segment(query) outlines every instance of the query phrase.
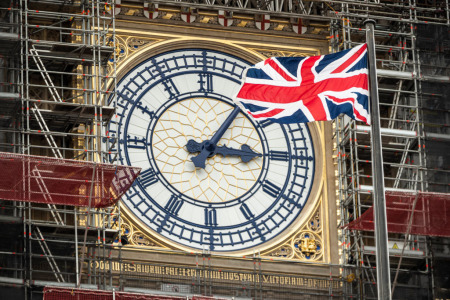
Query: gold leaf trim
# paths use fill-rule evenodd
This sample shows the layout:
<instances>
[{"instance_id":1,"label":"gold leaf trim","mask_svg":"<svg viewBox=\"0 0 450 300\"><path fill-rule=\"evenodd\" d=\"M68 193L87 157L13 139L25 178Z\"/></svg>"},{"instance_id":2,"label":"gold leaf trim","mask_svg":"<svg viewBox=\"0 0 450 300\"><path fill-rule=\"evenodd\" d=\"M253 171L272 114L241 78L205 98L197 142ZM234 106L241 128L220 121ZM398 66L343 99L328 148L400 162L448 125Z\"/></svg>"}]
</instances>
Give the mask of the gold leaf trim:
<instances>
[{"instance_id":1,"label":"gold leaf trim","mask_svg":"<svg viewBox=\"0 0 450 300\"><path fill-rule=\"evenodd\" d=\"M293 237L287 240L281 245L270 251L262 254L263 257L274 257L286 259L291 259L305 261L324 262L324 244L323 240L322 217L321 210L322 212L322 198L321 198L314 212L306 222L293 236Z\"/></svg>"}]
</instances>

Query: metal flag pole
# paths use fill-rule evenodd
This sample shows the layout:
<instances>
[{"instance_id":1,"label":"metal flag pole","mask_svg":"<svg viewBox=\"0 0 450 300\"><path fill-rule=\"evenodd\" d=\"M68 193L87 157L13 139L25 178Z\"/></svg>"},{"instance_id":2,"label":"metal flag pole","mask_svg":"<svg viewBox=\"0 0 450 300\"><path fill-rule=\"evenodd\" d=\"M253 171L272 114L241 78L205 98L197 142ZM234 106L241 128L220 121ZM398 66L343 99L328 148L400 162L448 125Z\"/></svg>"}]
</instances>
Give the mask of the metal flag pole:
<instances>
[{"instance_id":1,"label":"metal flag pole","mask_svg":"<svg viewBox=\"0 0 450 300\"><path fill-rule=\"evenodd\" d=\"M374 34L375 20L368 19L364 22L366 29L366 37L368 52L369 78L370 107L371 121L371 138L372 150L371 154L372 162L373 193L374 209L374 223L375 231L376 253L377 287L378 295L378 299L391 299L390 271L388 247L388 237L384 181L383 160L381 142L381 133L377 78Z\"/></svg>"}]
</instances>

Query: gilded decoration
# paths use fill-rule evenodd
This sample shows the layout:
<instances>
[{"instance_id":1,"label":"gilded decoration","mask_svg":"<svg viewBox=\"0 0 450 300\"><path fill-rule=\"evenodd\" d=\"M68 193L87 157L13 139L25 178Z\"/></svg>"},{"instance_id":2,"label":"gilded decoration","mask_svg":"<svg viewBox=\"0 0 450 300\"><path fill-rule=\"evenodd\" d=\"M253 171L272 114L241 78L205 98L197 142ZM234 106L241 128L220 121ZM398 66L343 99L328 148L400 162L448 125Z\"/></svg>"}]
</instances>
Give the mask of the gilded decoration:
<instances>
[{"instance_id":1,"label":"gilded decoration","mask_svg":"<svg viewBox=\"0 0 450 300\"><path fill-rule=\"evenodd\" d=\"M142 37L116 34L115 39L115 53L116 65L117 67L131 55L136 52L142 49L143 47L162 41L161 39ZM111 58L110 63L108 67L108 73L111 73L112 67L113 58Z\"/></svg>"},{"instance_id":2,"label":"gilded decoration","mask_svg":"<svg viewBox=\"0 0 450 300\"><path fill-rule=\"evenodd\" d=\"M119 236L115 239L114 244L119 246L120 242L123 246L129 245L134 246L139 246L155 248L167 248L155 241L146 234L141 231L138 227L125 216L122 213L120 219L118 216L118 207L115 207L112 213L112 220L113 224L112 229L119 229L120 225L120 238Z\"/></svg>"},{"instance_id":3,"label":"gilded decoration","mask_svg":"<svg viewBox=\"0 0 450 300\"><path fill-rule=\"evenodd\" d=\"M199 22L205 24L213 24L217 25L219 24L218 17L216 16L202 16L204 17L200 17Z\"/></svg>"},{"instance_id":4,"label":"gilded decoration","mask_svg":"<svg viewBox=\"0 0 450 300\"><path fill-rule=\"evenodd\" d=\"M161 7L158 10L158 15L151 21L158 20L166 20L177 21L185 23L181 16L181 11L174 9L169 9ZM241 16L235 16L231 18L231 27L241 27L256 29L256 16L252 15L243 17ZM195 20L190 23L197 23L210 24L219 26L219 16L208 13L203 13L196 10L190 14L195 17ZM271 20L269 26L268 31L276 31L295 32L294 26L299 26L286 20ZM144 6L141 8L135 6L129 7L123 4L119 15L127 16L144 17ZM303 27L308 29L308 32L316 29L309 24L308 20L303 20Z\"/></svg>"},{"instance_id":5,"label":"gilded decoration","mask_svg":"<svg viewBox=\"0 0 450 300\"><path fill-rule=\"evenodd\" d=\"M310 256L316 253L317 249L317 247L315 239L310 238L308 234L301 239L300 240L301 244L300 246L300 250L304 255L309 256ZM297 243L297 248L298 246L298 241Z\"/></svg>"},{"instance_id":6,"label":"gilded decoration","mask_svg":"<svg viewBox=\"0 0 450 300\"><path fill-rule=\"evenodd\" d=\"M321 224L322 214L321 215L322 203L322 199L321 199L318 206L315 211L308 220L293 236L293 237L286 241L280 246L273 250L263 254L263 256L291 259L305 261L324 262L323 249L324 241L323 236L323 232Z\"/></svg>"},{"instance_id":7,"label":"gilded decoration","mask_svg":"<svg viewBox=\"0 0 450 300\"><path fill-rule=\"evenodd\" d=\"M303 57L310 56L319 55L319 53L315 51L301 51L303 52L297 51L290 51L273 49L255 48L251 48L252 50L257 52L265 56L266 57Z\"/></svg>"},{"instance_id":8,"label":"gilded decoration","mask_svg":"<svg viewBox=\"0 0 450 300\"><path fill-rule=\"evenodd\" d=\"M144 11L142 6L142 9L134 8L123 6L121 9L120 13L121 15L134 16L144 16Z\"/></svg>"}]
</instances>

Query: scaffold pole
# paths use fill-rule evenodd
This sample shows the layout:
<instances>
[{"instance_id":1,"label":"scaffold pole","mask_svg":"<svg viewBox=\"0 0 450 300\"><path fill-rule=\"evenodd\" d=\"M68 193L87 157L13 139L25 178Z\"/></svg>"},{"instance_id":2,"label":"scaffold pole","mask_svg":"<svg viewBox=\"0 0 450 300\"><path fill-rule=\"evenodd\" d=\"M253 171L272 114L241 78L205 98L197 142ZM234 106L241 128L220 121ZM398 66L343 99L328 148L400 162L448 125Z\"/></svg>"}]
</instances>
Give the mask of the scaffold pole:
<instances>
[{"instance_id":1,"label":"scaffold pole","mask_svg":"<svg viewBox=\"0 0 450 300\"><path fill-rule=\"evenodd\" d=\"M384 187L384 181L383 160L381 142L381 133L378 88L376 69L375 43L374 36L375 20L368 19L364 22L366 29L366 40L368 48L369 82L371 125L372 167L374 212L376 252L377 287L378 295L378 299L391 299L390 272L388 245L386 205Z\"/></svg>"}]
</instances>

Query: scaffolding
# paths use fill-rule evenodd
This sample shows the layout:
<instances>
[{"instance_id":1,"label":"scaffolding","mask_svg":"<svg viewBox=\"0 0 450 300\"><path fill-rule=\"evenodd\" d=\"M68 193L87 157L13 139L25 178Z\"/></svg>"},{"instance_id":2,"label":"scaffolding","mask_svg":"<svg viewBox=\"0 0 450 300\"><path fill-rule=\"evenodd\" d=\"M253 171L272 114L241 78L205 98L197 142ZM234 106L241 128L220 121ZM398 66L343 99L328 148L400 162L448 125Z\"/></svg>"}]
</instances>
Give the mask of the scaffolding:
<instances>
[{"instance_id":1,"label":"scaffolding","mask_svg":"<svg viewBox=\"0 0 450 300\"><path fill-rule=\"evenodd\" d=\"M448 269L448 255L444 253L450 243L445 230L438 232L439 225L444 225L449 215L446 210L449 189L447 144L450 138L448 127L448 96L445 92L450 86L448 25L449 21L449 1L411 1L343 1L329 6L340 18L331 22L331 46L334 52L349 48L364 42L364 27L362 23L366 18L374 19L377 23L375 32L377 68L379 88L383 161L388 211L389 247L393 299L425 299L448 298L448 277L442 275L444 269ZM357 294L363 299L377 299L375 263L375 246L373 226L350 226L359 222L368 221L372 217L372 168L370 144L370 128L340 117L334 124L336 129L336 160L338 168L338 186L340 197L341 232L340 237L342 255L343 277L359 279L360 284L346 284L346 292Z\"/></svg>"},{"instance_id":2,"label":"scaffolding","mask_svg":"<svg viewBox=\"0 0 450 300\"><path fill-rule=\"evenodd\" d=\"M263 14L291 27L302 19L307 34L326 35L330 42L330 51L335 52L356 46L365 41L364 19L370 18L376 21L375 33L380 103L385 184L388 195L417 195L421 193L438 193L448 200L450 154L447 150L450 137L449 126L450 58L450 8L448 0L326 0L216 1L206 0L150 1L46 0L42 1L0 0L0 152L68 159L95 164L115 160L117 142L105 128L114 115L114 102L116 50L115 39L115 16L126 6L150 10L187 11L209 15L223 11L229 16L258 19ZM269 276L256 267L262 263L260 257L253 257L255 268L242 285L226 280L214 281L210 274L225 272L210 264L211 255L207 253L192 254L192 270L196 270L196 282L189 282L179 276L143 275L137 276L120 268L114 272L114 265L132 263L121 256L122 245L120 208L78 208L49 201L43 203L1 201L0 223L9 226L0 249L0 284L9 287L12 295L19 289L30 299L37 293L44 293L43 287L58 285L52 291L64 293L60 288L81 288L110 290L115 287L128 293L175 287L206 295L225 293L258 299L279 297L280 285L263 286L256 278ZM376 299L375 242L371 228L349 225L370 220L372 201L370 143L370 128L343 117L333 122L335 138L336 188L339 194L339 213L340 266L329 266L340 269L340 278L329 277L327 293L316 294L310 290L285 290L285 299L296 299L300 294L315 299ZM389 232L390 257L393 299L432 299L449 298L450 241L448 235L435 236L422 231L410 231L415 225L412 215L419 200L408 201L407 215L396 230ZM147 262L149 268L168 267ZM29 173L30 178L38 178L43 174ZM93 268L95 264L109 266L103 269ZM425 214L426 218L433 218L434 212ZM187 253L173 253L183 257Z\"/></svg>"},{"instance_id":3,"label":"scaffolding","mask_svg":"<svg viewBox=\"0 0 450 300\"><path fill-rule=\"evenodd\" d=\"M295 1L291 0L257 1L165 1L153 0L152 4L159 4L160 11L164 10L164 5L191 9L201 15L204 10L210 14L221 9L230 14L239 13L253 16L256 21L264 14L281 23L286 19L292 26L298 18L306 20L306 33L328 34L331 52L345 50L365 42L364 21L369 18L376 20L375 37L380 102L382 143L386 191L396 194L417 195L423 193L441 193L430 198L433 203L441 203L427 211L426 218L448 219L447 207L439 212L441 216L436 216L436 207L444 204L438 199L448 199L449 189L449 154L446 150L450 137L448 124L450 103L448 96L450 85L450 70L449 65L450 39L448 30L450 23L449 0L341 0ZM376 299L375 244L373 233L365 228L351 229L346 226L371 210L372 204L372 174L370 150L370 128L345 118L340 118L333 123L335 130L335 161L338 169L336 187L339 194L339 235L341 247L342 278L346 279L343 286L345 298ZM394 299L425 299L448 298L450 282L445 270L449 269L449 254L450 242L447 236L436 237L423 230L418 234L409 233L407 229L415 214L408 213L398 230L389 233L391 273ZM417 204L413 197L406 196L410 204ZM328 23L328 31L321 30L323 22ZM409 207L409 213L417 210Z\"/></svg>"},{"instance_id":4,"label":"scaffolding","mask_svg":"<svg viewBox=\"0 0 450 300\"><path fill-rule=\"evenodd\" d=\"M104 129L114 113L114 103L108 103L115 86L114 15L109 12L106 1L34 1L9 0L0 2L0 101L0 147L3 172L0 222L9 227L0 251L2 265L0 272L0 282L10 284L21 290L26 298L32 298L34 292L41 292L45 282L84 284L111 285L111 274L92 275L83 269L85 256L87 260L109 261L112 244L119 234L111 205L125 190L125 186L131 183L138 174L138 170L124 182L123 173L124 169L118 166L104 164L109 156L114 154L113 147L102 141L110 137Z\"/></svg>"}]
</instances>

